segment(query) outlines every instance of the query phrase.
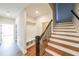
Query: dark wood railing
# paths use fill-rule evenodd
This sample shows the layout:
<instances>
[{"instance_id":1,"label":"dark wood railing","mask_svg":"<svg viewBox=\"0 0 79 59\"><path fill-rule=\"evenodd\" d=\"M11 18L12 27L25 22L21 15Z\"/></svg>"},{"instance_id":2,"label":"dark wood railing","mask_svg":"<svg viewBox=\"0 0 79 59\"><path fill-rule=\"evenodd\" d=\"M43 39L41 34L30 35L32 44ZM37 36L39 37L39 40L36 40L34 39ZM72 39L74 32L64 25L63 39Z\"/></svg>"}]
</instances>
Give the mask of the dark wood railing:
<instances>
[{"instance_id":1,"label":"dark wood railing","mask_svg":"<svg viewBox=\"0 0 79 59\"><path fill-rule=\"evenodd\" d=\"M79 20L79 16L72 10L71 9L72 14Z\"/></svg>"},{"instance_id":2,"label":"dark wood railing","mask_svg":"<svg viewBox=\"0 0 79 59\"><path fill-rule=\"evenodd\" d=\"M51 35L51 25L53 25L52 22L54 20L51 20L48 24L44 31L41 35L42 36L37 36L35 37L35 41L36 45L35 43L36 47L36 56L39 56L44 54L45 50L45 49L47 46L48 39Z\"/></svg>"}]
</instances>

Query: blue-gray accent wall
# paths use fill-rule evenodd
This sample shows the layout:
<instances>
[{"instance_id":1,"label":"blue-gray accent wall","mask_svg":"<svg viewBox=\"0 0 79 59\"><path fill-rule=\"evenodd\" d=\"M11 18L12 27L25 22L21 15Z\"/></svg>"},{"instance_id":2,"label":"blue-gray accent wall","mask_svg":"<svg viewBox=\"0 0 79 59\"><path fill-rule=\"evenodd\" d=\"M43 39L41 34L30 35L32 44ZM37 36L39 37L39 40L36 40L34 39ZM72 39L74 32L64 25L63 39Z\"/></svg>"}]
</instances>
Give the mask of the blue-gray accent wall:
<instances>
[{"instance_id":1,"label":"blue-gray accent wall","mask_svg":"<svg viewBox=\"0 0 79 59\"><path fill-rule=\"evenodd\" d=\"M71 11L73 8L73 4L71 3L59 3L57 4L56 5L56 21L59 22L71 21L73 16L71 12Z\"/></svg>"}]
</instances>

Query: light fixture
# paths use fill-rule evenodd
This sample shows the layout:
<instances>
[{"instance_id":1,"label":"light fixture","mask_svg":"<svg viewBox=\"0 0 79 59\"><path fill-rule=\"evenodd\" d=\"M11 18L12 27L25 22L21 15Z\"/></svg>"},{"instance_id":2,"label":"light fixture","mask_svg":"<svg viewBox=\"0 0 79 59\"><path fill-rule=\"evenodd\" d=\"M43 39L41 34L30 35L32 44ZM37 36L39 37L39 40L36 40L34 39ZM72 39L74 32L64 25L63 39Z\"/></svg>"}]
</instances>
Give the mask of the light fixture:
<instances>
[{"instance_id":1,"label":"light fixture","mask_svg":"<svg viewBox=\"0 0 79 59\"><path fill-rule=\"evenodd\" d=\"M35 13L38 14L40 12L36 10Z\"/></svg>"}]
</instances>

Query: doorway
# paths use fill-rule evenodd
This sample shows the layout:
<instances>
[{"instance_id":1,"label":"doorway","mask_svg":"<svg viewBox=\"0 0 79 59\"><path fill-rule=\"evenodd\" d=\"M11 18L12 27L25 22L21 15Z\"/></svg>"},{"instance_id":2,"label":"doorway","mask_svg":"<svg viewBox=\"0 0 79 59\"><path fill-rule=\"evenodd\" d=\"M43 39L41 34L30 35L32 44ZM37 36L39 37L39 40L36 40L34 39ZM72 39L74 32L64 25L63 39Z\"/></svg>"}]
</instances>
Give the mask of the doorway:
<instances>
[{"instance_id":1,"label":"doorway","mask_svg":"<svg viewBox=\"0 0 79 59\"><path fill-rule=\"evenodd\" d=\"M14 43L14 24L2 24L2 44L6 45L7 46L12 45L10 44Z\"/></svg>"},{"instance_id":2,"label":"doorway","mask_svg":"<svg viewBox=\"0 0 79 59\"><path fill-rule=\"evenodd\" d=\"M15 24L1 24L0 28L1 26L1 33L2 37L1 35L2 39L1 38L2 42L1 40L0 52L0 56L12 56L23 55L16 42L16 38L17 40L16 35L17 34L15 28L16 30L16 28Z\"/></svg>"}]
</instances>

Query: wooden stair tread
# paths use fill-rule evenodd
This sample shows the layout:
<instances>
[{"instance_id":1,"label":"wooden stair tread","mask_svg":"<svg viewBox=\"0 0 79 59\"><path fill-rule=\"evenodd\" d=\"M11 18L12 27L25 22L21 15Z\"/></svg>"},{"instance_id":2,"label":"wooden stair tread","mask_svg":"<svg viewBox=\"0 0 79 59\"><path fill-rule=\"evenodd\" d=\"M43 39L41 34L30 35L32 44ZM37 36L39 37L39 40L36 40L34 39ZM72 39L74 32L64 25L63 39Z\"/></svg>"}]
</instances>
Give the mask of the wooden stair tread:
<instances>
[{"instance_id":1,"label":"wooden stair tread","mask_svg":"<svg viewBox=\"0 0 79 59\"><path fill-rule=\"evenodd\" d=\"M56 31L56 30L53 32L66 32L77 33L76 31Z\"/></svg>"},{"instance_id":2,"label":"wooden stair tread","mask_svg":"<svg viewBox=\"0 0 79 59\"><path fill-rule=\"evenodd\" d=\"M50 54L46 52L45 52L43 56L54 56Z\"/></svg>"},{"instance_id":3,"label":"wooden stair tread","mask_svg":"<svg viewBox=\"0 0 79 59\"><path fill-rule=\"evenodd\" d=\"M63 56L73 56L73 55L68 53L55 48L50 46L49 46L46 48L57 53Z\"/></svg>"},{"instance_id":4,"label":"wooden stair tread","mask_svg":"<svg viewBox=\"0 0 79 59\"><path fill-rule=\"evenodd\" d=\"M77 33L76 30L66 29L53 29L54 32L72 32Z\"/></svg>"},{"instance_id":5,"label":"wooden stair tread","mask_svg":"<svg viewBox=\"0 0 79 59\"><path fill-rule=\"evenodd\" d=\"M52 41L49 40L49 43L55 44L63 47L71 49L76 51L79 52L79 48L67 45L60 43Z\"/></svg>"},{"instance_id":6,"label":"wooden stair tread","mask_svg":"<svg viewBox=\"0 0 79 59\"><path fill-rule=\"evenodd\" d=\"M76 33L76 30L68 29L52 29L55 31L69 31L67 32L75 31Z\"/></svg>"}]
</instances>

